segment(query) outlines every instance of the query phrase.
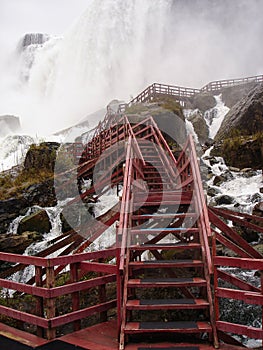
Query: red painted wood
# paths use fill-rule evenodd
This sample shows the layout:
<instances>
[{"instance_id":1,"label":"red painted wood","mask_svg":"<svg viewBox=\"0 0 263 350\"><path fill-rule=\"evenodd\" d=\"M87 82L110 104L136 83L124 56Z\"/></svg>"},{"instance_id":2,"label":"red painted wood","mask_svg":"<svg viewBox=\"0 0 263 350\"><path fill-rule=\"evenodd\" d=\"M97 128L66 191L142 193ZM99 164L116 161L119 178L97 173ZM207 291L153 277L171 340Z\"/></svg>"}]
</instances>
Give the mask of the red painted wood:
<instances>
[{"instance_id":1,"label":"red painted wood","mask_svg":"<svg viewBox=\"0 0 263 350\"><path fill-rule=\"evenodd\" d=\"M262 255L258 252L241 237L234 229L230 227L222 220L209 209L209 217L212 224L219 228L222 232L236 243L243 249L249 253L252 257L257 258L262 258Z\"/></svg>"},{"instance_id":2,"label":"red painted wood","mask_svg":"<svg viewBox=\"0 0 263 350\"><path fill-rule=\"evenodd\" d=\"M91 271L96 272L112 273L116 273L116 269L117 269L116 265L107 264L107 263L88 262L81 262L80 265L80 269L83 271L87 272Z\"/></svg>"},{"instance_id":3,"label":"red painted wood","mask_svg":"<svg viewBox=\"0 0 263 350\"><path fill-rule=\"evenodd\" d=\"M212 330L211 325L205 322L197 322L197 327L195 328L190 328L185 327L179 328L162 328L142 329L140 327L140 323L138 322L130 322L126 324L125 331L126 334L151 333L159 333L163 332L168 333L182 333L182 332L191 334L192 333L202 333L206 332L210 333ZM183 326L184 322L182 320L181 325Z\"/></svg>"},{"instance_id":4,"label":"red painted wood","mask_svg":"<svg viewBox=\"0 0 263 350\"><path fill-rule=\"evenodd\" d=\"M183 249L200 249L201 247L202 246L198 243L189 243L163 244L159 243L161 244L148 245L150 244L136 245L132 245L130 248L133 250L145 251L148 250L163 250L178 249L182 250Z\"/></svg>"},{"instance_id":5,"label":"red painted wood","mask_svg":"<svg viewBox=\"0 0 263 350\"><path fill-rule=\"evenodd\" d=\"M262 329L251 327L246 326L237 324L229 323L230 322L217 321L216 324L218 329L225 332L236 334L245 335L250 338L258 339L262 339L263 337L263 333Z\"/></svg>"},{"instance_id":6,"label":"red painted wood","mask_svg":"<svg viewBox=\"0 0 263 350\"><path fill-rule=\"evenodd\" d=\"M240 267L239 268L254 270L263 270L263 259L243 258L225 257L221 257L217 256L215 257L214 258L214 265L217 266Z\"/></svg>"},{"instance_id":7,"label":"red painted wood","mask_svg":"<svg viewBox=\"0 0 263 350\"><path fill-rule=\"evenodd\" d=\"M41 317L30 314L25 312L12 309L5 306L0 305L0 314L25 322L42 327L47 329L49 325L48 320L45 319Z\"/></svg>"},{"instance_id":8,"label":"red painted wood","mask_svg":"<svg viewBox=\"0 0 263 350\"><path fill-rule=\"evenodd\" d=\"M145 268L158 268L185 267L201 267L203 266L203 262L199 260L188 260L190 261L185 260L181 260L177 259L179 260L171 260L163 261L165 260L159 261L155 260L144 262L146 261L140 262L130 262L129 266L132 268L132 267L136 268L140 267Z\"/></svg>"},{"instance_id":9,"label":"red painted wood","mask_svg":"<svg viewBox=\"0 0 263 350\"><path fill-rule=\"evenodd\" d=\"M112 300L107 302L100 304L92 306L76 311L60 316L54 317L48 321L50 321L50 323L51 327L55 328L64 324L70 323L74 321L82 319L92 315L96 313L99 313L114 308L117 304L117 300Z\"/></svg>"},{"instance_id":10,"label":"red painted wood","mask_svg":"<svg viewBox=\"0 0 263 350\"><path fill-rule=\"evenodd\" d=\"M237 277L226 272L221 270L216 269L217 273L217 277L222 279L241 289L248 291L260 292L261 291L260 288L258 288L249 283L242 280Z\"/></svg>"},{"instance_id":11,"label":"red painted wood","mask_svg":"<svg viewBox=\"0 0 263 350\"><path fill-rule=\"evenodd\" d=\"M247 303L250 304L259 304L263 305L263 297L260 293L244 291L237 290L226 288L217 288L216 292L216 296L218 297L230 299L242 300Z\"/></svg>"},{"instance_id":12,"label":"red painted wood","mask_svg":"<svg viewBox=\"0 0 263 350\"><path fill-rule=\"evenodd\" d=\"M185 309L183 310L192 309L202 309L206 308L210 305L209 304L206 300L202 299L194 299L195 303L194 304L189 302L189 303L185 302L180 304L179 301L173 304L171 302L166 304L162 302L162 299L158 305L158 300L156 300L156 303L149 304L145 305L141 304L141 300L128 300L127 303L127 309L132 310L179 310Z\"/></svg>"},{"instance_id":13,"label":"red painted wood","mask_svg":"<svg viewBox=\"0 0 263 350\"><path fill-rule=\"evenodd\" d=\"M1 323L0 324L0 335L11 340L16 342L20 345L21 344L35 348L35 347L39 347L45 344L49 343L49 341L40 337L34 335L21 330L16 329L5 324ZM10 348L10 350L15 350L15 348Z\"/></svg>"},{"instance_id":14,"label":"red painted wood","mask_svg":"<svg viewBox=\"0 0 263 350\"><path fill-rule=\"evenodd\" d=\"M230 249L241 257L247 258L252 257L251 254L250 254L232 241L219 232L213 231L215 233L217 241Z\"/></svg>"},{"instance_id":15,"label":"red painted wood","mask_svg":"<svg viewBox=\"0 0 263 350\"><path fill-rule=\"evenodd\" d=\"M130 279L128 283L129 288L130 287L137 287L141 288L150 287L178 287L192 287L197 286L195 287L202 286L206 286L206 280L198 277L197 277L187 281L182 281L179 279L172 281L168 279L166 280L160 280L156 279L156 280L150 282L139 279Z\"/></svg>"}]
</instances>

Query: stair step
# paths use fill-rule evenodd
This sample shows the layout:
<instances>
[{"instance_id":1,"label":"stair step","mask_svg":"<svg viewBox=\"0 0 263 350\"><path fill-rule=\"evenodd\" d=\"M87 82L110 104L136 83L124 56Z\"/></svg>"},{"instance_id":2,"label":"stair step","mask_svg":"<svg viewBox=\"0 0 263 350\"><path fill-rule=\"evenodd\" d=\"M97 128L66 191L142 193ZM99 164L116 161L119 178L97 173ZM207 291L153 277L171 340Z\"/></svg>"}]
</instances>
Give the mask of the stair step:
<instances>
[{"instance_id":1,"label":"stair step","mask_svg":"<svg viewBox=\"0 0 263 350\"><path fill-rule=\"evenodd\" d=\"M142 261L134 261L129 263L129 266L135 268L135 267L148 268L153 268L182 267L202 267L204 263L200 260L182 259L178 259L176 260L162 260Z\"/></svg>"},{"instance_id":2,"label":"stair step","mask_svg":"<svg viewBox=\"0 0 263 350\"><path fill-rule=\"evenodd\" d=\"M168 243L160 243L158 244L150 244L134 245L130 246L130 249L133 250L141 251L150 250L160 250L187 249L200 249L201 247L202 246L198 243L174 243L176 244Z\"/></svg>"},{"instance_id":3,"label":"stair step","mask_svg":"<svg viewBox=\"0 0 263 350\"><path fill-rule=\"evenodd\" d=\"M142 300L128 300L127 305L127 309L130 310L167 310L188 309L204 309L208 307L209 305L208 301L207 301L203 299L144 299Z\"/></svg>"},{"instance_id":4,"label":"stair step","mask_svg":"<svg viewBox=\"0 0 263 350\"><path fill-rule=\"evenodd\" d=\"M165 200L155 201L151 201L147 199L146 202L143 203L143 206L160 206L162 203L162 206L180 205L180 204L184 205L188 205L192 202L191 201L190 199L180 200ZM138 202L136 201L135 200L134 205L139 206L137 205L141 206L142 204L142 202Z\"/></svg>"},{"instance_id":5,"label":"stair step","mask_svg":"<svg viewBox=\"0 0 263 350\"><path fill-rule=\"evenodd\" d=\"M192 212L193 213L164 213L148 214L134 215L133 214L132 219L136 220L137 219L166 219L181 218L192 217L196 216L196 213Z\"/></svg>"},{"instance_id":6,"label":"stair step","mask_svg":"<svg viewBox=\"0 0 263 350\"><path fill-rule=\"evenodd\" d=\"M151 228L132 229L130 234L149 234L165 232L170 233L176 232L183 233L187 233L185 232L191 233L195 233L199 232L199 229L197 228L184 228L180 227L174 228L167 228L157 227L159 228L157 228L155 227Z\"/></svg>"},{"instance_id":7,"label":"stair step","mask_svg":"<svg viewBox=\"0 0 263 350\"><path fill-rule=\"evenodd\" d=\"M148 346L138 347L137 350L200 350L200 348L195 346L177 346L161 347L154 347L151 345Z\"/></svg>"},{"instance_id":8,"label":"stair step","mask_svg":"<svg viewBox=\"0 0 263 350\"><path fill-rule=\"evenodd\" d=\"M178 322L128 322L125 327L125 334L145 333L149 332L153 333L158 332L189 333L202 333L206 332L211 333L212 331L211 325L207 322L189 322L182 321Z\"/></svg>"},{"instance_id":9,"label":"stair step","mask_svg":"<svg viewBox=\"0 0 263 350\"><path fill-rule=\"evenodd\" d=\"M174 288L179 287L177 288L186 287L201 287L206 286L206 280L198 277L193 277L195 278L152 278L134 279L130 279L128 282L128 287L147 288L147 287L152 288L159 288L172 287Z\"/></svg>"}]
</instances>

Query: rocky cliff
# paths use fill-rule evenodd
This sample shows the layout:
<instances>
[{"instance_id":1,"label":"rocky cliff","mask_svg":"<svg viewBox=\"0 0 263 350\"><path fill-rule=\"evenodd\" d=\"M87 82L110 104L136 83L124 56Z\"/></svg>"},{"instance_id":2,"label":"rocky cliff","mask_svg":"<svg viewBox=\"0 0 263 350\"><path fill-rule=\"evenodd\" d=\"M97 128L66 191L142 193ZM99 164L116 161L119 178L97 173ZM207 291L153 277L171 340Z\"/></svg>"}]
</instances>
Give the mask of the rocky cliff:
<instances>
[{"instance_id":1,"label":"rocky cliff","mask_svg":"<svg viewBox=\"0 0 263 350\"><path fill-rule=\"evenodd\" d=\"M217 141L231 137L238 133L241 135L251 135L255 134L259 132L263 132L263 86L262 84L251 89L248 94L233 106L225 117L217 134L216 135L215 140Z\"/></svg>"}]
</instances>

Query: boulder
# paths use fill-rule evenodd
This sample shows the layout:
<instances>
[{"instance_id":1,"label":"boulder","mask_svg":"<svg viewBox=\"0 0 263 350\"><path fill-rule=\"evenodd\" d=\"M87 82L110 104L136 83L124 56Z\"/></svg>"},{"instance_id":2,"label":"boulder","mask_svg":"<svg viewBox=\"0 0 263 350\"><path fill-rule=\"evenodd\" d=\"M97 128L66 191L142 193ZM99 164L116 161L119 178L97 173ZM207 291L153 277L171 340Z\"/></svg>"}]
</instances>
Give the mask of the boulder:
<instances>
[{"instance_id":1,"label":"boulder","mask_svg":"<svg viewBox=\"0 0 263 350\"><path fill-rule=\"evenodd\" d=\"M35 231L41 233L48 233L51 229L51 224L49 220L49 218L46 211L44 210L40 210L35 213L22 219L19 224L17 232L18 234L22 234L23 232L30 231Z\"/></svg>"},{"instance_id":2,"label":"boulder","mask_svg":"<svg viewBox=\"0 0 263 350\"><path fill-rule=\"evenodd\" d=\"M0 234L6 233L8 229L10 224L17 216L21 215L25 215L27 210L27 204L24 198L11 198L7 200L0 201Z\"/></svg>"},{"instance_id":3,"label":"boulder","mask_svg":"<svg viewBox=\"0 0 263 350\"><path fill-rule=\"evenodd\" d=\"M59 143L53 142L44 142L39 145L31 145L26 155L25 162L24 160L24 165L25 171L31 171L29 172L43 170L51 172L55 171L54 170L55 163L56 157L56 152L59 147Z\"/></svg>"},{"instance_id":4,"label":"boulder","mask_svg":"<svg viewBox=\"0 0 263 350\"><path fill-rule=\"evenodd\" d=\"M263 85L261 84L250 90L246 97L241 100L232 107L225 117L215 137L216 142L217 141L238 135L253 135L259 132L263 132Z\"/></svg>"},{"instance_id":5,"label":"boulder","mask_svg":"<svg viewBox=\"0 0 263 350\"><path fill-rule=\"evenodd\" d=\"M162 132L166 140L169 144L171 146L184 145L187 137L186 133L185 118L183 114L181 106L172 98L163 96L155 99L154 103L142 103L134 105L126 109L126 114L131 123L136 123L144 120L147 116L151 115L155 121Z\"/></svg>"},{"instance_id":6,"label":"boulder","mask_svg":"<svg viewBox=\"0 0 263 350\"><path fill-rule=\"evenodd\" d=\"M57 204L56 193L55 195L54 184L53 179L49 179L51 180L44 181L40 183L31 185L24 190L23 191L23 196L26 201L27 206L30 207L36 205L43 207L49 207L54 206Z\"/></svg>"},{"instance_id":7,"label":"boulder","mask_svg":"<svg viewBox=\"0 0 263 350\"><path fill-rule=\"evenodd\" d=\"M216 204L219 205L229 205L234 203L234 198L228 195L220 195L222 196L215 197Z\"/></svg>"},{"instance_id":8,"label":"boulder","mask_svg":"<svg viewBox=\"0 0 263 350\"><path fill-rule=\"evenodd\" d=\"M211 152L212 155L218 156L222 156L228 166L235 167L240 169L249 167L255 170L258 169L262 169L263 159L263 132L254 135L248 136L237 136L224 139L223 141L216 144ZM245 171L244 176L251 177L250 172Z\"/></svg>"},{"instance_id":9,"label":"boulder","mask_svg":"<svg viewBox=\"0 0 263 350\"><path fill-rule=\"evenodd\" d=\"M192 106L193 109L198 109L202 112L204 113L206 111L216 106L216 101L213 95L213 93L207 92L201 92L203 93L196 94L193 99Z\"/></svg>"},{"instance_id":10,"label":"boulder","mask_svg":"<svg viewBox=\"0 0 263 350\"><path fill-rule=\"evenodd\" d=\"M208 187L207 194L208 196L213 197L221 193L221 192L220 190L213 187Z\"/></svg>"},{"instance_id":11,"label":"boulder","mask_svg":"<svg viewBox=\"0 0 263 350\"><path fill-rule=\"evenodd\" d=\"M7 252L17 254L23 254L26 248L34 242L36 241L40 241L42 239L42 235L38 232L23 232L22 234L8 235L1 235L0 238L0 251L3 252Z\"/></svg>"},{"instance_id":12,"label":"boulder","mask_svg":"<svg viewBox=\"0 0 263 350\"><path fill-rule=\"evenodd\" d=\"M187 119L191 122L198 137L200 144L205 144L205 142L207 142L209 138L209 129L204 118L202 114L198 109L195 113L191 114L191 116Z\"/></svg>"}]
</instances>

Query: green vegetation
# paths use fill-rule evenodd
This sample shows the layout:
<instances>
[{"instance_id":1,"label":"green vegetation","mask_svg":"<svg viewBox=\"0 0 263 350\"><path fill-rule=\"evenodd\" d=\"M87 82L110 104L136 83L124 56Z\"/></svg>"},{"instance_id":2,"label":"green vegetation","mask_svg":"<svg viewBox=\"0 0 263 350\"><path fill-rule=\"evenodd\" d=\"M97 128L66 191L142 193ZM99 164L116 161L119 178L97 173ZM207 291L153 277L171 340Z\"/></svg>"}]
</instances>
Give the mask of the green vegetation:
<instances>
[{"instance_id":1,"label":"green vegetation","mask_svg":"<svg viewBox=\"0 0 263 350\"><path fill-rule=\"evenodd\" d=\"M262 146L263 144L263 132L259 132L253 135L246 136L242 135L240 130L233 130L228 138L224 139L222 149L224 154L226 154L229 152L233 152L237 151L237 150L248 142L249 142L253 143L258 146Z\"/></svg>"},{"instance_id":2,"label":"green vegetation","mask_svg":"<svg viewBox=\"0 0 263 350\"><path fill-rule=\"evenodd\" d=\"M48 180L53 178L53 172L47 171L44 169L33 169L28 171L22 170L17 176L13 176L9 174L0 174L0 200L4 200L13 197L20 197L25 189L34 184L37 184Z\"/></svg>"},{"instance_id":3,"label":"green vegetation","mask_svg":"<svg viewBox=\"0 0 263 350\"><path fill-rule=\"evenodd\" d=\"M171 111L177 115L181 118L184 119L183 112L181 105L171 96L160 96L162 97L157 97L151 102L156 102L160 106L163 108Z\"/></svg>"},{"instance_id":4,"label":"green vegetation","mask_svg":"<svg viewBox=\"0 0 263 350\"><path fill-rule=\"evenodd\" d=\"M263 144L263 132L259 132L255 134L247 136L241 135L241 131L235 130L231 133L231 137L224 139L221 149L221 154L224 158L227 164L241 168L244 167L261 168L262 166L263 154L262 150Z\"/></svg>"}]
</instances>

